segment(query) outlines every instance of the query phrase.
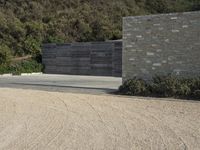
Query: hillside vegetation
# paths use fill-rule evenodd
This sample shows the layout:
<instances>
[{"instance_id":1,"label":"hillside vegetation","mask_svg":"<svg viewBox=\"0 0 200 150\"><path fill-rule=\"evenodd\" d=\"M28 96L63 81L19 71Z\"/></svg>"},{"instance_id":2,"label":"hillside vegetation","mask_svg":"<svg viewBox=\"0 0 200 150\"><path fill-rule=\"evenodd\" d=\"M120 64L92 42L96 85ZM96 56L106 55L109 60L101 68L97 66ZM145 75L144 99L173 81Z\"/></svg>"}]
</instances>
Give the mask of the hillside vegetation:
<instances>
[{"instance_id":1,"label":"hillside vegetation","mask_svg":"<svg viewBox=\"0 0 200 150\"><path fill-rule=\"evenodd\" d=\"M40 55L41 43L85 41L99 41L120 39L122 36L122 16L130 16L159 13L178 12L200 10L200 0L0 0L0 65L8 64L13 56L21 56L30 55L35 56Z\"/></svg>"}]
</instances>

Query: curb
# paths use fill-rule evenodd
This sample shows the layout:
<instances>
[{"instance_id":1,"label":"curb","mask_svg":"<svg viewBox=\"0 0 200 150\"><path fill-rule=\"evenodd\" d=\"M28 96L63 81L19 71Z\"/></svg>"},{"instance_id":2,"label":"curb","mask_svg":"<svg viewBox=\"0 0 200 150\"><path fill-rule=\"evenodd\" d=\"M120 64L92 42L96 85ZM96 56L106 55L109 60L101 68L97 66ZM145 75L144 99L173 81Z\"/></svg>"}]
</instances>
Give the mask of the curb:
<instances>
[{"instance_id":1,"label":"curb","mask_svg":"<svg viewBox=\"0 0 200 150\"><path fill-rule=\"evenodd\" d=\"M40 75L44 73L40 72L37 72L39 73L21 73L20 77L21 76L25 76L32 75Z\"/></svg>"},{"instance_id":2,"label":"curb","mask_svg":"<svg viewBox=\"0 0 200 150\"><path fill-rule=\"evenodd\" d=\"M19 75L8 74L4 74L0 75L0 76L5 77L18 76L24 76L37 75L42 75L44 73L40 72L37 72L33 73L22 73Z\"/></svg>"},{"instance_id":3,"label":"curb","mask_svg":"<svg viewBox=\"0 0 200 150\"><path fill-rule=\"evenodd\" d=\"M7 77L12 76L12 74L4 74L0 75L0 76Z\"/></svg>"}]
</instances>

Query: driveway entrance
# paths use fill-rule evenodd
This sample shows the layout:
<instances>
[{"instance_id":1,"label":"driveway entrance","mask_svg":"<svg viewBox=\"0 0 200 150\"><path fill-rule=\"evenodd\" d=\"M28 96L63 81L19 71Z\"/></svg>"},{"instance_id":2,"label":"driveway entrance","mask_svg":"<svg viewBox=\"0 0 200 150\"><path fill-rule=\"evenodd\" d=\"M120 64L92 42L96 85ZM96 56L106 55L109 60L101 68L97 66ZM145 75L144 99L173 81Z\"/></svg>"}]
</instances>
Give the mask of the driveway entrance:
<instances>
[{"instance_id":1,"label":"driveway entrance","mask_svg":"<svg viewBox=\"0 0 200 150\"><path fill-rule=\"evenodd\" d=\"M122 83L122 79L117 77L110 77L90 76L85 76L65 75L51 75L44 74L40 75L20 76L11 76L5 77L1 76L0 79L0 87L8 87L19 88L38 89L50 91L70 92L93 93L107 93L111 92L116 91L121 84Z\"/></svg>"}]
</instances>

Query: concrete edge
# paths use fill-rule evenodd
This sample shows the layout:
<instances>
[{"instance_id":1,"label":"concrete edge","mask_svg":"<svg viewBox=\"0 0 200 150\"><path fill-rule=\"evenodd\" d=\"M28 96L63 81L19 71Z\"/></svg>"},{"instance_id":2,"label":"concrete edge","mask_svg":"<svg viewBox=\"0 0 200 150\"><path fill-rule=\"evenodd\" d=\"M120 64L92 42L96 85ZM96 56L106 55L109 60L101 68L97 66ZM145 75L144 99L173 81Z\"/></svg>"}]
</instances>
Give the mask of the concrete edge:
<instances>
[{"instance_id":1,"label":"concrete edge","mask_svg":"<svg viewBox=\"0 0 200 150\"><path fill-rule=\"evenodd\" d=\"M33 73L22 73L19 75L15 75L11 73L7 74L1 74L0 76L4 77L17 76L23 76L36 75L40 75L44 73L40 72L35 72Z\"/></svg>"}]
</instances>

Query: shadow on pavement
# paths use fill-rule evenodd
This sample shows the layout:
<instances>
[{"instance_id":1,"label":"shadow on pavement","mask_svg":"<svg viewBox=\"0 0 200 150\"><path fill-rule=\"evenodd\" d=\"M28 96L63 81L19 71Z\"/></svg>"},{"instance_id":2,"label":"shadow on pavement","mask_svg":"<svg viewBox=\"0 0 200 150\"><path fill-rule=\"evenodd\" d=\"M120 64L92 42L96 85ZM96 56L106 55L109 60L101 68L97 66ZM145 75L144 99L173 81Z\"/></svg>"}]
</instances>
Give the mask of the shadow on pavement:
<instances>
[{"instance_id":1,"label":"shadow on pavement","mask_svg":"<svg viewBox=\"0 0 200 150\"><path fill-rule=\"evenodd\" d=\"M37 84L18 83L11 83L9 84L1 84L1 87L4 88L15 88L26 89L41 90L55 92L68 92L72 93L93 94L112 94L116 93L117 90L115 89L103 88L87 87L70 86L54 85Z\"/></svg>"}]
</instances>

